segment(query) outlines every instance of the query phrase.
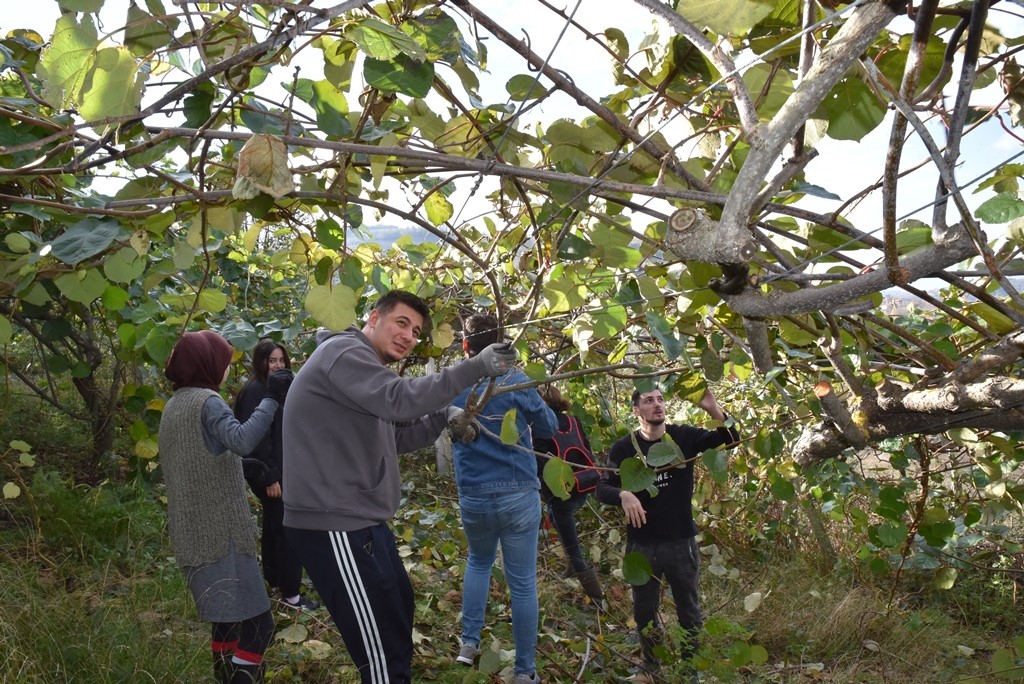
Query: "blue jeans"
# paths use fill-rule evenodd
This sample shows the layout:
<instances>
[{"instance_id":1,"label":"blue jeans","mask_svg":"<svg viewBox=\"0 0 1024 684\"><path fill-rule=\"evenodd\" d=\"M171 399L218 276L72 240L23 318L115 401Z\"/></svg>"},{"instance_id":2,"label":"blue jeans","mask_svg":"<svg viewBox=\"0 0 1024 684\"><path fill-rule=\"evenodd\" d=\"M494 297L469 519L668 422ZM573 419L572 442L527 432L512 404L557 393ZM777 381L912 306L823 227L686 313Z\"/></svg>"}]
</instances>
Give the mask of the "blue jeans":
<instances>
[{"instance_id":1,"label":"blue jeans","mask_svg":"<svg viewBox=\"0 0 1024 684\"><path fill-rule=\"evenodd\" d=\"M547 502L551 521L557 532L561 543L574 571L578 573L586 571L588 567L579 541L575 516L578 510L586 503L588 494L583 494L564 500L554 496Z\"/></svg>"},{"instance_id":2,"label":"blue jeans","mask_svg":"<svg viewBox=\"0 0 1024 684\"><path fill-rule=\"evenodd\" d=\"M516 490L485 495L460 497L461 518L469 546L469 552L464 575L462 621L462 642L479 645L484 621L490 585L491 570L496 558L497 548L501 544L504 574L511 596L513 639L516 651L515 672L525 674L535 673L535 655L539 617L536 578L538 531L541 518L541 505L539 492L535 490Z\"/></svg>"}]
</instances>

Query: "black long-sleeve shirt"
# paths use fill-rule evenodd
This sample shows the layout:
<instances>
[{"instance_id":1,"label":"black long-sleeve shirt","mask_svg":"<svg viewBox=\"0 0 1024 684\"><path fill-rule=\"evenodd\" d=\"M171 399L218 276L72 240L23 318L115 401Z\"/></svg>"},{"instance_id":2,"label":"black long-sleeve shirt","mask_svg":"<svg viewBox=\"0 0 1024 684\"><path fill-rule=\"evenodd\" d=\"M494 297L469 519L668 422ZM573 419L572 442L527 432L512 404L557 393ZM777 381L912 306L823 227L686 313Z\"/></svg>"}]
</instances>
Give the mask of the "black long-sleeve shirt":
<instances>
[{"instance_id":1,"label":"black long-sleeve shirt","mask_svg":"<svg viewBox=\"0 0 1024 684\"><path fill-rule=\"evenodd\" d=\"M250 453L241 456L259 460L263 464L264 468L250 468L247 459L242 462L247 477L254 489L264 488L281 481L283 452L282 445L282 410L279 408L274 417L270 431ZM268 390L265 384L254 379L244 386L236 398L233 414L240 423L246 421L263 399L268 396Z\"/></svg>"},{"instance_id":2,"label":"black long-sleeve shirt","mask_svg":"<svg viewBox=\"0 0 1024 684\"><path fill-rule=\"evenodd\" d=\"M627 524L627 536L630 541L643 542L657 542L690 538L698 534L693 518L692 499L694 484L694 460L701 452L723 446L731 446L738 442L740 436L734 427L721 427L709 430L687 425L666 425L666 431L682 452L688 464L659 472L654 484L658 493L654 498L646 491L634 492L646 512L646 523L638 528ZM606 504L620 506L621 479L617 471L606 471L596 490L598 500ZM626 458L637 455L629 435L615 442L609 453L608 466L617 469ZM649 441L637 430L634 434L641 451L645 456L653 445L662 440Z\"/></svg>"}]
</instances>

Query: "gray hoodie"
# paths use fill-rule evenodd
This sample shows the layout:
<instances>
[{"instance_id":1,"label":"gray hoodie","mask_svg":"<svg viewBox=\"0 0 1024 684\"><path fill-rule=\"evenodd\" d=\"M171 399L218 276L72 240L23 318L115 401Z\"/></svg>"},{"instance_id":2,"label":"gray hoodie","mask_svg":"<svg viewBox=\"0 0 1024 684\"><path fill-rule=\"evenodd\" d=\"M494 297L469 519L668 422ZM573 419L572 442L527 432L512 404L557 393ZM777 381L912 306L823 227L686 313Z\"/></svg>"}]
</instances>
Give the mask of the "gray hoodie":
<instances>
[{"instance_id":1,"label":"gray hoodie","mask_svg":"<svg viewBox=\"0 0 1024 684\"><path fill-rule=\"evenodd\" d=\"M471 359L425 377L403 378L382 363L367 337L354 326L341 333L318 332L318 346L297 374L288 392L283 421L283 497L285 526L301 529L351 531L391 520L400 502L399 454L429 446L447 425L444 408L463 390L483 377L483 369Z\"/></svg>"}]
</instances>

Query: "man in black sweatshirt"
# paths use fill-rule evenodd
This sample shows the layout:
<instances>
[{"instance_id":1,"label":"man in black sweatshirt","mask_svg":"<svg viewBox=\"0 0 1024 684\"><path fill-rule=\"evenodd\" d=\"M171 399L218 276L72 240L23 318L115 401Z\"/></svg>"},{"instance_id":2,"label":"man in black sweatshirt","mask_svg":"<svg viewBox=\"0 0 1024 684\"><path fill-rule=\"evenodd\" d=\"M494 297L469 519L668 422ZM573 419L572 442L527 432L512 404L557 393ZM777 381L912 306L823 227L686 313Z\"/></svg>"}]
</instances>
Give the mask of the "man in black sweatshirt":
<instances>
[{"instance_id":1,"label":"man in black sweatshirt","mask_svg":"<svg viewBox=\"0 0 1024 684\"><path fill-rule=\"evenodd\" d=\"M411 354L421 335L429 331L430 313L425 302L410 292L391 291L379 299L362 329L352 327L340 333L318 332L318 346L291 384L283 424L284 527L290 543L328 609L365 684L404 684L411 681L412 639L414 604L413 590L388 524L400 502L399 455L431 445L460 410L448 405L463 389L484 378L502 375L517 358L515 352L495 344L471 358L433 374L412 378L402 377L386 366Z\"/></svg>"},{"instance_id":2,"label":"man in black sweatshirt","mask_svg":"<svg viewBox=\"0 0 1024 684\"><path fill-rule=\"evenodd\" d=\"M641 635L642 650L646 671L651 672L658 670L658 659L653 650L660 640L658 613L662 590L662 578L667 581L674 597L678 622L689 636L680 657L690 659L697 648L702 619L698 602L699 556L692 506L694 484L693 463L701 452L723 446L733 446L740 440L736 428L724 426L728 418L708 389L699 404L712 420L723 424L712 431L688 425L666 424L665 399L658 389L649 392L633 391L633 413L638 417L639 429L616 442L609 451L608 466L616 470L607 472L597 487L596 496L604 504L622 506L627 522L627 553L640 552L649 562L654 573L645 585L633 586L634 618ZM645 461L650 448L667 437L682 451L682 460L659 469L654 483L658 495L653 497L645 490L635 493L622 488L618 469L626 458L635 457ZM647 673L638 673L633 680L643 682L652 681ZM691 670L692 681L696 681L695 671Z\"/></svg>"}]
</instances>

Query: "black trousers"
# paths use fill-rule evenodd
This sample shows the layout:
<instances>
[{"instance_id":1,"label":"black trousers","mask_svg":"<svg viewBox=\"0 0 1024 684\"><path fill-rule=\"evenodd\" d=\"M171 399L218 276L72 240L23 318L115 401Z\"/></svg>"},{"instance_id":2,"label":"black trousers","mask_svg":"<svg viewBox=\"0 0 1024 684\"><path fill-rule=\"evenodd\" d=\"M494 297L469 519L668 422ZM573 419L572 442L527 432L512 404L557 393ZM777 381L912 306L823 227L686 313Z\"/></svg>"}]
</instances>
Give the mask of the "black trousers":
<instances>
[{"instance_id":1,"label":"black trousers","mask_svg":"<svg viewBox=\"0 0 1024 684\"><path fill-rule=\"evenodd\" d=\"M269 498L264 487L253 489L262 504L262 519L261 552L264 578L271 587L278 588L285 599L300 594L302 573L303 569L298 557L291 547L286 537L283 524L284 507L282 498Z\"/></svg>"},{"instance_id":2,"label":"black trousers","mask_svg":"<svg viewBox=\"0 0 1024 684\"><path fill-rule=\"evenodd\" d=\"M394 536L386 522L369 527L347 532L286 528L287 537L332 617L354 662L359 670L362 684L406 684L411 682L412 640L413 617L415 604L412 586L398 552Z\"/></svg>"},{"instance_id":3,"label":"black trousers","mask_svg":"<svg viewBox=\"0 0 1024 684\"><path fill-rule=\"evenodd\" d=\"M646 663L656 665L658 661L653 649L660 643L661 626L658 611L662 595L662 584L666 580L672 591L679 623L688 636L680 648L680 659L691 659L699 646L699 632L702 626L702 617L698 599L699 577L699 550L695 537L671 541L652 543L627 542L626 552L641 552L651 564L653 575L645 585L632 587L634 606L634 618L641 635L642 652Z\"/></svg>"}]
</instances>

